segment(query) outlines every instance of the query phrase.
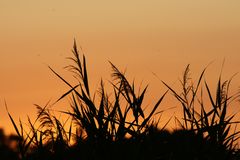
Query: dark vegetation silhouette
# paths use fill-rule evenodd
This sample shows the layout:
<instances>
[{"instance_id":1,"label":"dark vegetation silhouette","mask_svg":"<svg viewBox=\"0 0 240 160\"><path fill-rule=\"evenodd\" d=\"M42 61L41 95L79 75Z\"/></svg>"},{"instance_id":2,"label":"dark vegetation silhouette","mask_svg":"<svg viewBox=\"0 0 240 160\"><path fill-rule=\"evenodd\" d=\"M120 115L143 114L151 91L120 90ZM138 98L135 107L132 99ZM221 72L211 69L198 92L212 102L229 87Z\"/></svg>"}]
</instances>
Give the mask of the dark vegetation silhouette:
<instances>
[{"instance_id":1,"label":"dark vegetation silhouette","mask_svg":"<svg viewBox=\"0 0 240 160\"><path fill-rule=\"evenodd\" d=\"M112 87L112 93L108 94L104 86L104 82L101 81L99 89L92 95L89 86L85 55L81 56L74 41L73 51L73 57L68 57L73 63L65 68L72 72L78 83L74 85L70 83L50 67L51 71L70 88L68 92L64 93L56 102L63 100L67 97L71 97L70 107L71 111L61 111L67 118L63 120L57 116L49 103L44 106L35 105L37 109L37 118L33 121L28 118L28 125L24 125L21 121L17 124L9 112L8 113L10 119L16 132L15 136L6 136L2 130L0 130L0 153L1 159L42 160L61 160L65 159L74 160L106 160L110 159L143 160L147 159L154 160L233 160L239 159L239 153L237 143L239 136L239 131L234 130L234 126L239 123L234 119L236 115L229 115L228 111L231 103L238 100L238 93L230 95L229 90L231 80L221 82L221 75L217 83L216 96L210 90L207 82L202 80L206 69L201 73L196 84L191 83L189 75L189 64L186 68L181 81L182 91L179 93L169 86L167 83L163 82L166 87L166 91L159 98L148 114L144 112L143 101L148 87L136 89L136 85L134 82L130 83L125 76L115 65L110 62L112 69L112 76L113 80L110 83ZM182 119L175 118L180 127L172 131L166 129L168 123L171 119L162 127L159 127L160 118L156 119L155 117L159 112L159 107L168 92L172 93L180 103L182 107L183 115ZM210 105L203 102L203 93L205 93L209 99Z\"/></svg>"},{"instance_id":2,"label":"dark vegetation silhouette","mask_svg":"<svg viewBox=\"0 0 240 160\"><path fill-rule=\"evenodd\" d=\"M16 150L15 149L17 148L13 148L16 146L14 145L18 143L18 140L19 142L18 136L12 135L8 135L10 136L5 135L4 130L2 129L0 129L0 155L1 159L15 160L19 158L18 157Z\"/></svg>"}]
</instances>

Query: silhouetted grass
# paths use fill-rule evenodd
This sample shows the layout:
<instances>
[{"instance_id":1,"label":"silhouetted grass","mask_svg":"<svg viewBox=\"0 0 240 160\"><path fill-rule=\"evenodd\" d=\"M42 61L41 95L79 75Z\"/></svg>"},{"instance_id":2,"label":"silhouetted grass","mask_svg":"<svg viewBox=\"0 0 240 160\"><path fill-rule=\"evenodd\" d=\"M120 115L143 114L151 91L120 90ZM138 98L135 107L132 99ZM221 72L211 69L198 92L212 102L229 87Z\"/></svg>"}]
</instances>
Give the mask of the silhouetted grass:
<instances>
[{"instance_id":1,"label":"silhouetted grass","mask_svg":"<svg viewBox=\"0 0 240 160\"><path fill-rule=\"evenodd\" d=\"M92 93L89 86L86 59L84 55L81 56L74 41L73 51L73 57L68 57L73 63L65 68L72 72L78 83L73 85L71 84L63 77L50 67L50 69L63 83L69 87L69 90L60 97L56 102L60 101L67 97L71 97L70 110L60 112L67 117L65 121L56 116L48 102L44 107L37 105L37 117L34 121L28 120L28 124L26 129L19 119L19 126L9 112L8 114L17 135L15 151L11 150L5 144L5 140L1 140L0 146L4 148L15 155L15 159L74 159L88 160L109 159L141 159L175 160L182 159L191 160L195 159L208 160L218 159L223 160L232 160L237 159L238 149L235 145L239 135L239 131L232 132L232 126L237 123L233 121L235 115L228 115L228 111L229 103L237 99L238 95L229 95L229 88L231 80L222 82L221 75L217 84L216 97L212 94L207 83L203 84L206 92L203 92L202 85L202 80L205 70L200 75L196 85L189 83L189 64L185 70L181 83L183 92L179 93L164 82L167 89L159 98L148 114L143 110L143 103L148 86L136 89L135 82L130 83L125 76L115 65L110 62L112 69L112 76L113 80L109 83L112 87L112 95L108 94L104 86L104 82L101 81L99 89ZM166 129L168 122L160 129L158 125L159 121L155 122L153 118L160 105L169 91L173 94L182 105L183 113L183 122L177 118L181 127L171 132ZM206 93L210 101L211 106L207 108L203 100L203 93ZM10 159L6 155L3 159Z\"/></svg>"},{"instance_id":2,"label":"silhouetted grass","mask_svg":"<svg viewBox=\"0 0 240 160\"><path fill-rule=\"evenodd\" d=\"M178 94L177 92L165 83L163 82L181 104L183 111L183 124L178 120L179 123L184 130L192 131L199 135L208 141L209 144L214 145L222 157L227 157L224 159L227 159L235 152L237 139L239 139L239 131L233 131L232 125L240 122L236 121L233 121L235 115L229 115L227 112L232 102L239 98L239 93L229 95L229 89L232 78L229 80L222 82L221 74L217 83L216 95L214 96L210 91L208 83L204 81L205 90L210 103L207 111L206 103L203 99L204 88L199 89L201 84L204 73L206 69L204 69L199 78L195 87L189 80L189 64L184 73L183 78L181 82L182 86L182 92ZM197 93L200 92L200 94Z\"/></svg>"}]
</instances>

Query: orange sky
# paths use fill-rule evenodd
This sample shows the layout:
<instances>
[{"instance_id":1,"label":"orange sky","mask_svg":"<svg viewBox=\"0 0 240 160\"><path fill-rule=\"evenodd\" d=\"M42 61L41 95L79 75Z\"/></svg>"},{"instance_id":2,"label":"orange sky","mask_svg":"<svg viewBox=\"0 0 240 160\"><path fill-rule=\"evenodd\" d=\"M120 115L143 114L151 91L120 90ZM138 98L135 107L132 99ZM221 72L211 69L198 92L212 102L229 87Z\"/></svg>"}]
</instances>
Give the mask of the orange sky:
<instances>
[{"instance_id":1,"label":"orange sky","mask_svg":"<svg viewBox=\"0 0 240 160\"><path fill-rule=\"evenodd\" d=\"M0 0L0 72L1 76L0 83L0 126L8 127L10 123L5 110L4 99L7 101L8 107L15 119L24 118L28 115L35 115L36 111L33 103L43 105L50 99L55 100L68 89L65 85L52 74L46 66L49 65L70 80L71 75L61 68L69 64L65 57L70 56L74 37L82 47L87 57L92 89L96 89L101 77L105 80L109 80L110 70L108 59L122 69L127 68L127 74L131 78L135 77L139 82L143 81L150 84L148 95L154 99L165 90L160 82L152 73L157 74L159 78L170 84L176 84L186 64L191 63L193 77L197 76L200 72L209 62L214 61L209 68L206 76L210 83L217 79L223 59L225 58L224 76L228 78L235 73L239 72L240 50L240 0L203 0L199 1L187 0L124 0L120 1L106 0L97 1L67 0L44 0L40 1L24 0ZM234 80L234 89L238 89L239 75Z\"/></svg>"}]
</instances>

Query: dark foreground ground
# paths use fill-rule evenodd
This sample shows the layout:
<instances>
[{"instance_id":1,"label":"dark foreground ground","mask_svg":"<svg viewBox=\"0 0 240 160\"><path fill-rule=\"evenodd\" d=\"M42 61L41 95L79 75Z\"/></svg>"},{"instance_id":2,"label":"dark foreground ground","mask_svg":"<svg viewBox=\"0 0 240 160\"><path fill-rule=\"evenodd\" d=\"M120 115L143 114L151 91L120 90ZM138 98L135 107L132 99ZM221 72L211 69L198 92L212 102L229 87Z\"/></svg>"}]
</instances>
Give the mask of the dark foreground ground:
<instances>
[{"instance_id":1,"label":"dark foreground ground","mask_svg":"<svg viewBox=\"0 0 240 160\"><path fill-rule=\"evenodd\" d=\"M222 146L217 144L212 143L204 138L190 131L184 130L178 130L171 133L165 130L163 131L156 130L150 131L146 134L136 138L125 139L113 141L101 140L100 138L92 139L78 140L75 145L69 146L60 142L55 141L55 144L47 143L41 148L32 147L31 150L26 153L24 158L21 158L21 149L17 144L19 140L16 136L5 136L2 129L1 131L0 140L0 155L1 160L18 160L22 159L37 160L62 160L66 159L73 160L113 160L111 159L120 160L160 160L236 160L240 159L239 151L230 151Z\"/></svg>"}]
</instances>

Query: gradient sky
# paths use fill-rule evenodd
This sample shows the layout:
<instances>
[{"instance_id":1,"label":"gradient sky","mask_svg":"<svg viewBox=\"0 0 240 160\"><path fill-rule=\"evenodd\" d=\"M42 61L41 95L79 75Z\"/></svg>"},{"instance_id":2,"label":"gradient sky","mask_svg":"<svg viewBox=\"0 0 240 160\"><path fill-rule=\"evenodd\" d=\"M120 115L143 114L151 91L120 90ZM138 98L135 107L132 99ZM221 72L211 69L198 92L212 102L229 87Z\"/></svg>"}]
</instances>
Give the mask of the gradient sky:
<instances>
[{"instance_id":1,"label":"gradient sky","mask_svg":"<svg viewBox=\"0 0 240 160\"><path fill-rule=\"evenodd\" d=\"M10 122L5 111L4 100L6 100L9 110L15 119L24 118L28 115L35 115L36 111L33 103L43 105L49 100L54 101L69 89L49 71L48 64L68 79L71 79L71 75L62 68L69 63L65 58L70 56L74 38L76 38L78 45L82 47L87 58L91 84L92 89L96 89L101 78L109 80L111 70L108 59L122 69L127 68L127 74L130 79L135 77L139 83L143 80L144 84L150 84L149 93L150 99L155 99L166 90L159 80L153 75L155 74L161 79L174 86L186 65L190 62L193 76L197 76L203 68L213 61L209 67L206 78L212 85L218 77L223 60L225 59L224 76L228 78L235 73L240 71L240 0L203 0L199 1L191 0L124 0L120 1L108 0L91 0L87 1L79 0L43 0L39 1L33 0L0 0L0 72L1 76L0 83L0 126L7 128ZM238 89L239 76L237 76L233 84L233 88Z\"/></svg>"}]
</instances>

